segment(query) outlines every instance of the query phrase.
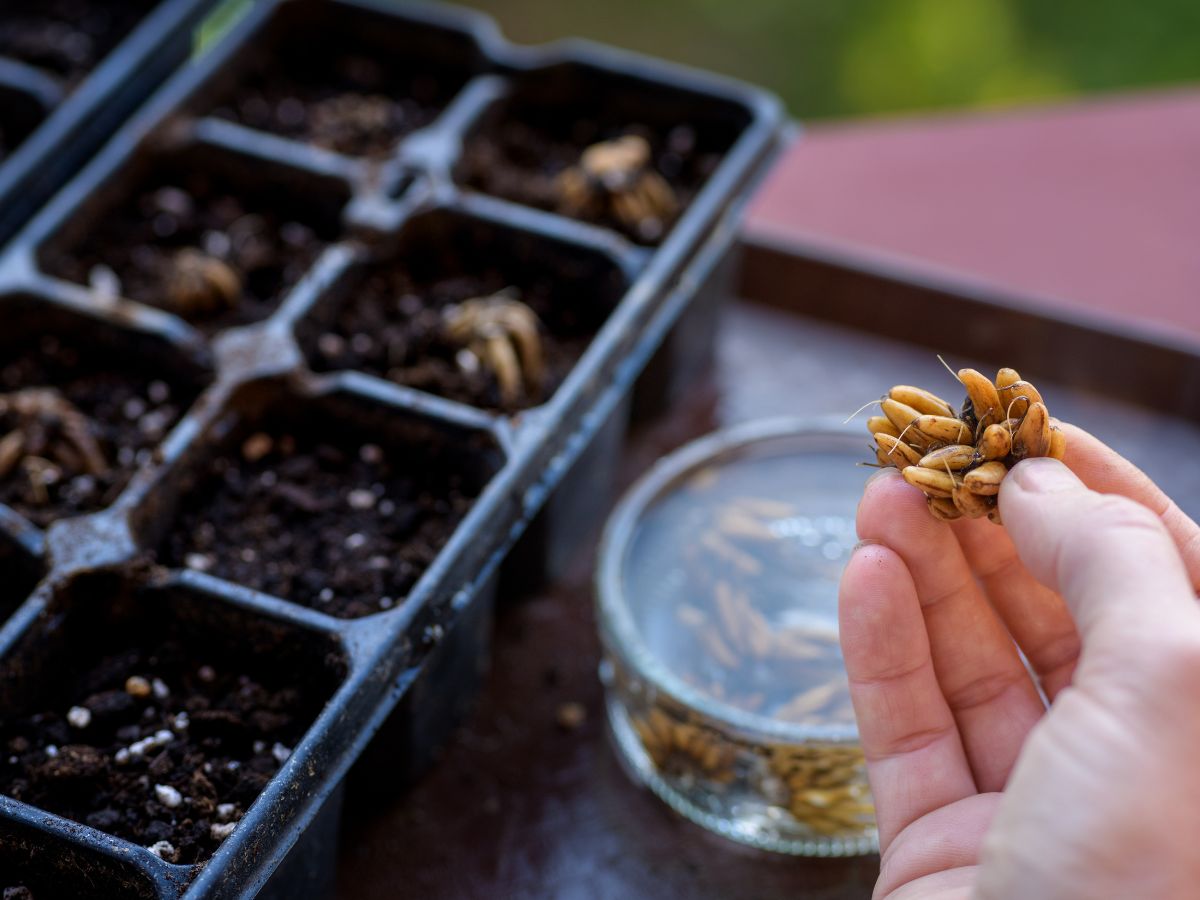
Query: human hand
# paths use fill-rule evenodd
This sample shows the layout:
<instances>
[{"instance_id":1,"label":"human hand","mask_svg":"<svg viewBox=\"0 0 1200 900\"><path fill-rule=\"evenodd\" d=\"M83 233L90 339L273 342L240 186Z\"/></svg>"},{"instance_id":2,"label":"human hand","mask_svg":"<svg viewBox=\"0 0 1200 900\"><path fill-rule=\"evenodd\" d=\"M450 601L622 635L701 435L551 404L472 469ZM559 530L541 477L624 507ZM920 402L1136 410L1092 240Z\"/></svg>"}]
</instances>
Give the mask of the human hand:
<instances>
[{"instance_id":1,"label":"human hand","mask_svg":"<svg viewBox=\"0 0 1200 900\"><path fill-rule=\"evenodd\" d=\"M1200 529L1136 468L1077 427L1068 426L1066 464L1043 458L1019 463L1004 481L999 498L1005 529L977 519L944 524L929 517L923 496L892 470L870 481L858 512L859 546L843 574L840 602L841 640L877 812L882 858L875 898L1135 898L1145 900L1199 896L1200 774L1200 605ZM1015 647L1020 646L1050 702L1048 710Z\"/></svg>"}]
</instances>

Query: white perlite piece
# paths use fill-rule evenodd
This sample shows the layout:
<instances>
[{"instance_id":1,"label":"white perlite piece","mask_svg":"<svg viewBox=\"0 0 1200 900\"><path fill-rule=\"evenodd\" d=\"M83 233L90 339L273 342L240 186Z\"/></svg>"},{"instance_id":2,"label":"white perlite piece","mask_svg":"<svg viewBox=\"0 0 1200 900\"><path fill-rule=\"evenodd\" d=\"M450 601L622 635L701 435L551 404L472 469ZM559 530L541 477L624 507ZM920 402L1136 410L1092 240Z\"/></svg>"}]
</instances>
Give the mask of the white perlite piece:
<instances>
[{"instance_id":1,"label":"white perlite piece","mask_svg":"<svg viewBox=\"0 0 1200 900\"><path fill-rule=\"evenodd\" d=\"M182 803L183 798L180 792L175 788L169 785L156 784L154 790L156 797L160 803L169 808L176 808Z\"/></svg>"},{"instance_id":2,"label":"white perlite piece","mask_svg":"<svg viewBox=\"0 0 1200 900\"><path fill-rule=\"evenodd\" d=\"M168 861L174 861L177 855L177 851L171 843L165 840L161 840L147 847L150 852L161 859Z\"/></svg>"},{"instance_id":3,"label":"white perlite piece","mask_svg":"<svg viewBox=\"0 0 1200 900\"><path fill-rule=\"evenodd\" d=\"M161 679L156 677L151 684L153 695L160 700L167 699L170 695L170 691L167 685Z\"/></svg>"},{"instance_id":4,"label":"white perlite piece","mask_svg":"<svg viewBox=\"0 0 1200 900\"><path fill-rule=\"evenodd\" d=\"M236 804L232 803L222 803L217 805L216 810L217 817L221 820L227 822L233 819L236 814Z\"/></svg>"},{"instance_id":5,"label":"white perlite piece","mask_svg":"<svg viewBox=\"0 0 1200 900\"><path fill-rule=\"evenodd\" d=\"M212 823L210 826L210 835L213 840L218 841L222 841L231 835L236 827L237 823L233 822L225 823Z\"/></svg>"},{"instance_id":6,"label":"white perlite piece","mask_svg":"<svg viewBox=\"0 0 1200 900\"><path fill-rule=\"evenodd\" d=\"M91 722L92 716L90 710L85 707L78 706L74 706L69 709L66 717L69 724L73 727L79 729L87 728Z\"/></svg>"},{"instance_id":7,"label":"white perlite piece","mask_svg":"<svg viewBox=\"0 0 1200 900\"><path fill-rule=\"evenodd\" d=\"M374 493L369 489L358 488L350 491L347 495L347 501L349 506L355 510L366 510L372 508L375 504L377 499Z\"/></svg>"},{"instance_id":8,"label":"white perlite piece","mask_svg":"<svg viewBox=\"0 0 1200 900\"><path fill-rule=\"evenodd\" d=\"M141 757L147 752L166 745L174 739L174 734L166 729L161 729L151 736L145 738L135 742L128 747L128 752L131 757Z\"/></svg>"},{"instance_id":9,"label":"white perlite piece","mask_svg":"<svg viewBox=\"0 0 1200 900\"><path fill-rule=\"evenodd\" d=\"M98 301L109 306L121 295L122 285L119 277L112 268L102 264L97 264L90 269L88 275L88 285L93 291Z\"/></svg>"},{"instance_id":10,"label":"white perlite piece","mask_svg":"<svg viewBox=\"0 0 1200 900\"><path fill-rule=\"evenodd\" d=\"M210 556L204 553L192 552L185 555L184 561L187 568L198 571L205 572L209 571L213 567L214 559Z\"/></svg>"},{"instance_id":11,"label":"white perlite piece","mask_svg":"<svg viewBox=\"0 0 1200 900\"><path fill-rule=\"evenodd\" d=\"M286 747L280 743L276 742L272 748L272 756L281 764L287 761L292 752L291 748Z\"/></svg>"}]
</instances>

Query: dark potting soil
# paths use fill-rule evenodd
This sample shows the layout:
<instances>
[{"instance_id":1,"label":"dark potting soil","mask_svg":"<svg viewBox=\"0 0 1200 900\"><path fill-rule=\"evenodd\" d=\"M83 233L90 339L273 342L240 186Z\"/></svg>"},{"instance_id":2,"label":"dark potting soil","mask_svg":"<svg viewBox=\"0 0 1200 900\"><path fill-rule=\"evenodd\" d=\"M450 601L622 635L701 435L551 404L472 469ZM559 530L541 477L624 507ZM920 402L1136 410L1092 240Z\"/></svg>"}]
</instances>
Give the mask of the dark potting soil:
<instances>
[{"instance_id":1,"label":"dark potting soil","mask_svg":"<svg viewBox=\"0 0 1200 900\"><path fill-rule=\"evenodd\" d=\"M107 292L178 313L208 334L265 319L278 306L283 294L301 278L329 240L336 236L337 223L301 206L306 202L303 186L297 186L289 199L281 201L276 192L244 192L214 173L181 165L178 170L160 172L139 185L99 220L98 227L83 229L77 241L48 249L43 261L49 273ZM233 305L207 298L204 288L188 288L189 295L197 291L195 302L173 301L185 276L177 254L186 248L222 262L240 282L241 290L229 298Z\"/></svg>"},{"instance_id":2,"label":"dark potting soil","mask_svg":"<svg viewBox=\"0 0 1200 900\"><path fill-rule=\"evenodd\" d=\"M0 793L147 847L169 861L190 865L210 858L283 763L326 699L305 670L280 672L272 678L250 676L228 658L207 659L187 650L177 624L158 640L132 640L83 664L57 668L63 682L50 687L45 708L0 716Z\"/></svg>"},{"instance_id":3,"label":"dark potting soil","mask_svg":"<svg viewBox=\"0 0 1200 900\"><path fill-rule=\"evenodd\" d=\"M156 4L157 0L121 0L98 2L91 0L5 0L0 13L0 55L14 58L43 69L58 77L70 88L78 84Z\"/></svg>"},{"instance_id":4,"label":"dark potting soil","mask_svg":"<svg viewBox=\"0 0 1200 900\"><path fill-rule=\"evenodd\" d=\"M565 170L577 165L585 149L593 144L631 134L645 138L651 147L653 168L668 181L680 210L686 207L720 162L721 153L707 148L690 125L680 125L667 129L654 128L635 122L613 125L588 116L572 117L551 109L540 113L533 109L489 124L467 139L459 169L459 179L470 187L517 202L553 211L560 207L561 197L556 179ZM666 233L642 233L607 213L588 221L621 232L639 244L658 245Z\"/></svg>"},{"instance_id":5,"label":"dark potting soil","mask_svg":"<svg viewBox=\"0 0 1200 900\"><path fill-rule=\"evenodd\" d=\"M300 332L312 366L320 371L356 369L476 407L513 412L545 402L561 383L603 323L609 307L586 299L586 293L596 293L596 283L579 284L547 272L514 274L487 263L481 265L469 251L447 250L439 264L424 275L402 261L369 269L361 285L353 288L327 327L306 321ZM516 402L504 403L493 371L473 358L464 366L461 346L448 339L443 318L446 307L473 298L486 297L504 290L533 310L540 320L545 375L539 390L526 389Z\"/></svg>"},{"instance_id":6,"label":"dark potting soil","mask_svg":"<svg viewBox=\"0 0 1200 900\"><path fill-rule=\"evenodd\" d=\"M216 457L184 499L181 510L159 553L163 563L196 569L343 618L354 618L390 608L404 599L471 506L477 491L435 448L383 447L373 443L323 437L340 429L325 422L323 434L317 425L304 430L281 428L251 434L236 453Z\"/></svg>"},{"instance_id":7,"label":"dark potting soil","mask_svg":"<svg viewBox=\"0 0 1200 900\"><path fill-rule=\"evenodd\" d=\"M40 567L7 540L0 540L0 623L4 620L27 598L41 575Z\"/></svg>"},{"instance_id":8,"label":"dark potting soil","mask_svg":"<svg viewBox=\"0 0 1200 900\"><path fill-rule=\"evenodd\" d=\"M90 353L79 344L44 335L23 351L0 350L0 441L18 431L22 445L16 452L0 453L8 463L0 479L0 500L42 528L62 517L94 512L112 503L138 467L151 461L154 450L196 395L193 391L143 373L114 369L111 362ZM24 404L17 392L50 387L54 404L64 400L82 415L85 429L103 457L103 471L89 473L76 443L67 437L58 411L52 408L31 416L12 408Z\"/></svg>"},{"instance_id":9,"label":"dark potting soil","mask_svg":"<svg viewBox=\"0 0 1200 900\"><path fill-rule=\"evenodd\" d=\"M220 102L214 114L248 126L347 155L377 159L387 157L403 137L430 124L465 83L466 73L439 66L415 65L411 55L401 52L370 55L346 51L330 52L328 35L291 35L271 57L271 65L251 72L237 84L234 94Z\"/></svg>"},{"instance_id":10,"label":"dark potting soil","mask_svg":"<svg viewBox=\"0 0 1200 900\"><path fill-rule=\"evenodd\" d=\"M40 102L22 91L0 85L0 163L11 153L33 132L43 119L46 111Z\"/></svg>"}]
</instances>

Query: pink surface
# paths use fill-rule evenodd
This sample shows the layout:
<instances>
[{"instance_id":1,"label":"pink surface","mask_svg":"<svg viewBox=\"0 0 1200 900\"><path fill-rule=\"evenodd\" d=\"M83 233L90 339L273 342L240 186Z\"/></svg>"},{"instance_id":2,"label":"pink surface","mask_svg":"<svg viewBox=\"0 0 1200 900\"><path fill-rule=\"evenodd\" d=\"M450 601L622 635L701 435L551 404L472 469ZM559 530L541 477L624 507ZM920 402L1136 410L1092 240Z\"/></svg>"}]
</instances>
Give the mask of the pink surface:
<instances>
[{"instance_id":1,"label":"pink surface","mask_svg":"<svg viewBox=\"0 0 1200 900\"><path fill-rule=\"evenodd\" d=\"M955 274L1030 296L1036 301L1200 333L1200 89L1092 100L1069 105L940 118L888 120L814 127L787 152L754 201L747 220L747 234L780 243L813 246Z\"/></svg>"}]
</instances>

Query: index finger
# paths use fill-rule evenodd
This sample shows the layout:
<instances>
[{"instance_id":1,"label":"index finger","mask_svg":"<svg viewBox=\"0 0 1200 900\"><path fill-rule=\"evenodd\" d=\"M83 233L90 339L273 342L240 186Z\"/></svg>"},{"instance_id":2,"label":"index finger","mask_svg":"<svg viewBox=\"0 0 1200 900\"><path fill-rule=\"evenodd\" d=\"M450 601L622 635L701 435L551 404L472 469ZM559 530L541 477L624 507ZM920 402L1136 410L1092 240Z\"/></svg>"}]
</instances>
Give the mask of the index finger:
<instances>
[{"instance_id":1,"label":"index finger","mask_svg":"<svg viewBox=\"0 0 1200 900\"><path fill-rule=\"evenodd\" d=\"M1034 576L1061 595L1070 608L1083 639L1084 658L1098 647L1108 651L1144 653L1146 643L1159 647L1165 639L1195 629L1198 617L1194 596L1177 549L1160 520L1144 506L1124 497L1100 494L1090 490L1062 463L1049 459L1029 459L1015 466L1000 490L1000 507L1020 556Z\"/></svg>"}]
</instances>

